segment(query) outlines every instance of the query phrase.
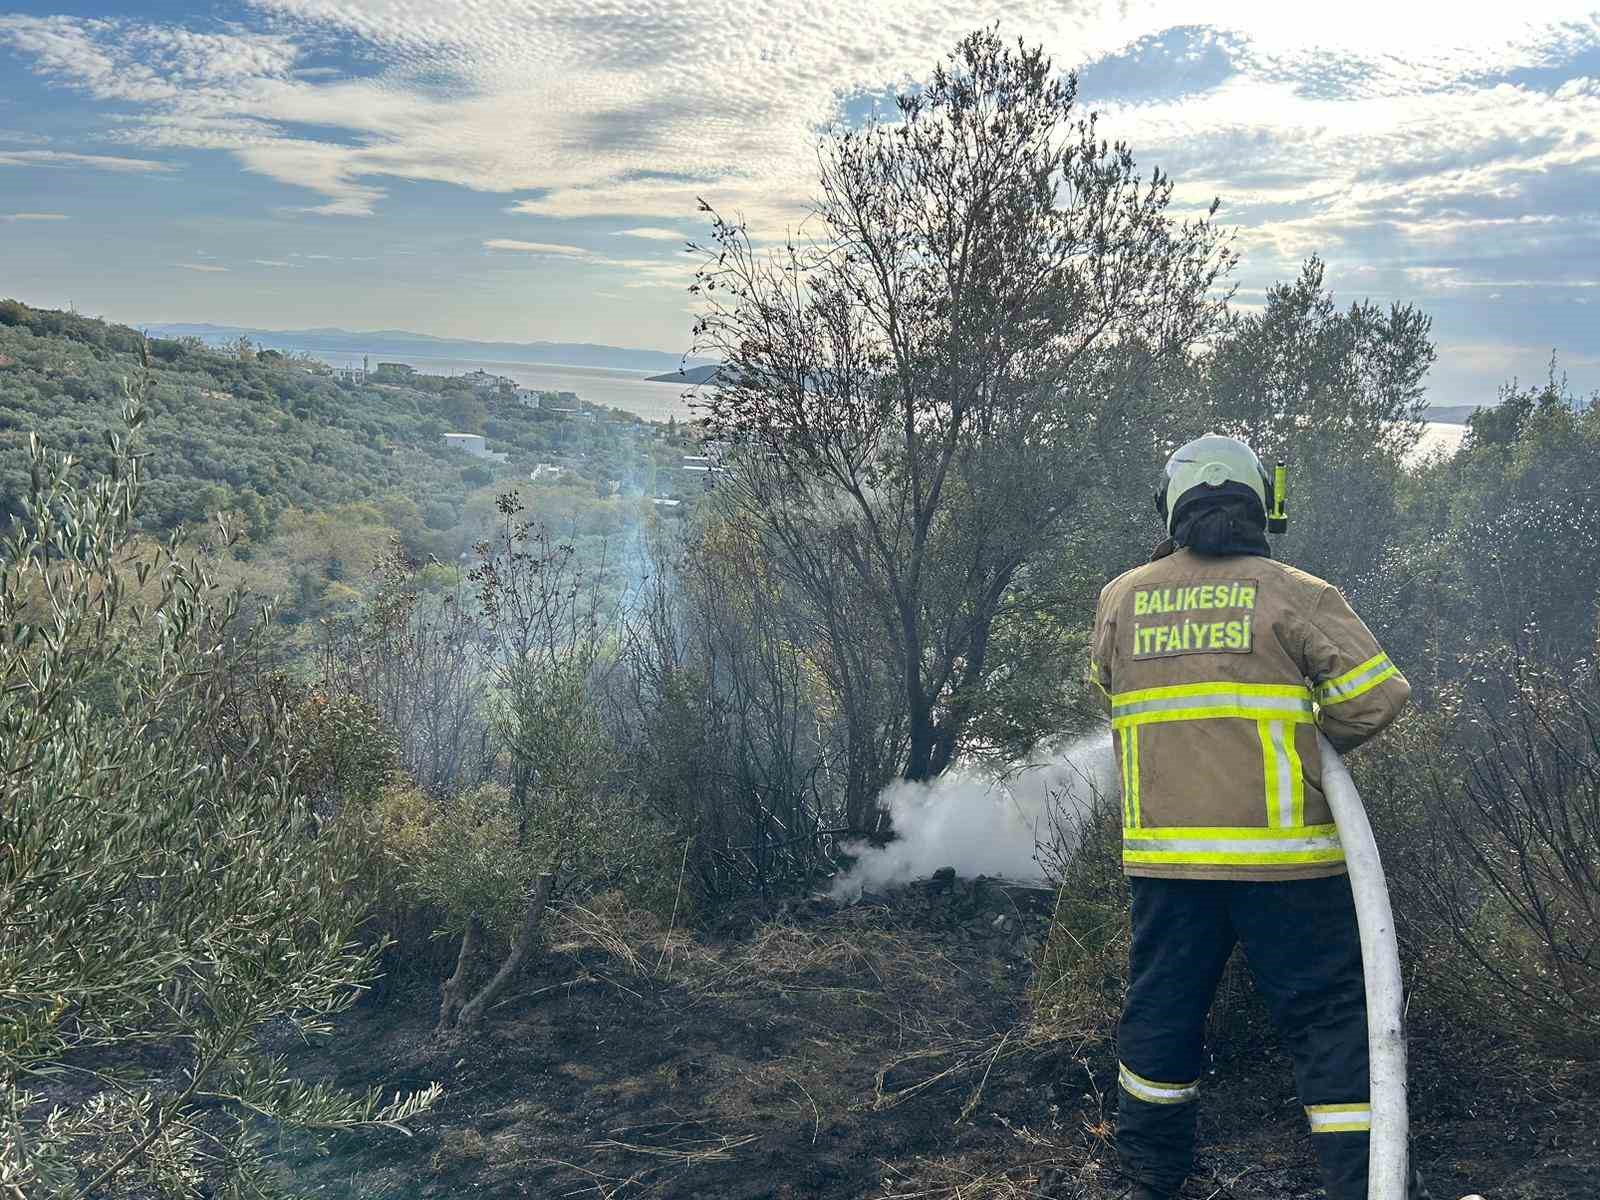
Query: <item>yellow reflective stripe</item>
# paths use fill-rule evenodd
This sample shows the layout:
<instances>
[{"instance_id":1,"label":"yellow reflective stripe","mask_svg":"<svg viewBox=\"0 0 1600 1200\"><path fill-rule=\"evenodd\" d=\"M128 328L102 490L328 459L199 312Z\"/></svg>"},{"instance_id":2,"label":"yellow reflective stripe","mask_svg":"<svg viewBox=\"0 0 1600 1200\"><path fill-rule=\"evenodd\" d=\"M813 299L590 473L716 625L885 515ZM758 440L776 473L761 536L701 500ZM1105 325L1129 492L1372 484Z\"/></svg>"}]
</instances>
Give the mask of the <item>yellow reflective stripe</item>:
<instances>
[{"instance_id":1,"label":"yellow reflective stripe","mask_svg":"<svg viewBox=\"0 0 1600 1200\"><path fill-rule=\"evenodd\" d=\"M1281 684L1254 684L1229 681L1215 681L1206 683L1171 685L1113 694L1113 704L1122 705L1144 701L1189 696L1200 696L1223 692L1231 692L1248 696L1267 696L1310 699L1311 691L1303 685Z\"/></svg>"},{"instance_id":2,"label":"yellow reflective stripe","mask_svg":"<svg viewBox=\"0 0 1600 1200\"><path fill-rule=\"evenodd\" d=\"M1123 1063L1119 1063L1119 1082L1123 1089L1136 1098L1150 1103L1163 1104L1176 1104L1192 1101L1198 1096L1199 1080L1188 1083L1165 1083L1148 1080L1134 1072Z\"/></svg>"},{"instance_id":3,"label":"yellow reflective stripe","mask_svg":"<svg viewBox=\"0 0 1600 1200\"><path fill-rule=\"evenodd\" d=\"M1338 694L1326 693L1320 701L1326 707L1354 699L1375 688L1387 680L1399 674L1398 669L1391 664L1378 673L1358 684L1350 686Z\"/></svg>"},{"instance_id":4,"label":"yellow reflective stripe","mask_svg":"<svg viewBox=\"0 0 1600 1200\"><path fill-rule=\"evenodd\" d=\"M1284 824L1278 803L1279 790L1277 784L1280 767L1279 759L1270 731L1273 723L1266 720L1257 721L1258 736L1262 750L1263 775L1266 801L1267 825L1281 828Z\"/></svg>"},{"instance_id":5,"label":"yellow reflective stripe","mask_svg":"<svg viewBox=\"0 0 1600 1200\"><path fill-rule=\"evenodd\" d=\"M1304 775L1302 761L1298 753L1294 726L1290 724L1284 734L1284 755L1290 786L1287 826L1295 828L1303 827L1305 818Z\"/></svg>"},{"instance_id":6,"label":"yellow reflective stripe","mask_svg":"<svg viewBox=\"0 0 1600 1200\"><path fill-rule=\"evenodd\" d=\"M1142 839L1189 840L1193 839L1220 840L1279 841L1310 837L1328 837L1337 835L1337 824L1327 823L1291 829L1251 826L1203 827L1197 826L1141 827L1137 836Z\"/></svg>"},{"instance_id":7,"label":"yellow reflective stripe","mask_svg":"<svg viewBox=\"0 0 1600 1200\"><path fill-rule=\"evenodd\" d=\"M1119 729L1147 723L1231 718L1312 722L1314 718L1311 690L1302 685L1217 682L1176 685L1112 694L1112 726Z\"/></svg>"},{"instance_id":8,"label":"yellow reflective stripe","mask_svg":"<svg viewBox=\"0 0 1600 1200\"><path fill-rule=\"evenodd\" d=\"M1323 683L1316 689L1316 698L1324 707L1349 701L1362 695L1399 673L1387 656L1381 653L1354 669L1332 680Z\"/></svg>"},{"instance_id":9,"label":"yellow reflective stripe","mask_svg":"<svg viewBox=\"0 0 1600 1200\"><path fill-rule=\"evenodd\" d=\"M1128 747L1128 768L1130 789L1128 803L1132 826L1136 828L1140 826L1142 819L1140 804L1141 797L1140 791L1139 732L1136 726L1123 731L1123 737Z\"/></svg>"},{"instance_id":10,"label":"yellow reflective stripe","mask_svg":"<svg viewBox=\"0 0 1600 1200\"><path fill-rule=\"evenodd\" d=\"M1315 1134L1354 1132L1369 1132L1371 1127L1371 1104L1359 1103L1357 1104L1315 1105L1305 1107L1311 1132Z\"/></svg>"},{"instance_id":11,"label":"yellow reflective stripe","mask_svg":"<svg viewBox=\"0 0 1600 1200\"><path fill-rule=\"evenodd\" d=\"M1382 663L1386 664L1388 660L1387 655L1381 652L1339 676L1324 682L1321 686L1326 689L1337 690Z\"/></svg>"},{"instance_id":12,"label":"yellow reflective stripe","mask_svg":"<svg viewBox=\"0 0 1600 1200\"><path fill-rule=\"evenodd\" d=\"M1308 701L1274 708L1268 701L1261 701L1259 707L1231 704L1225 704L1144 711L1123 715L1113 715L1112 728L1122 729L1140 725L1167 722L1235 718L1255 721L1264 719L1295 723L1311 724L1315 719Z\"/></svg>"},{"instance_id":13,"label":"yellow reflective stripe","mask_svg":"<svg viewBox=\"0 0 1600 1200\"><path fill-rule=\"evenodd\" d=\"M1122 812L1124 829L1132 825L1132 819L1130 803L1131 789L1129 761L1129 749L1130 735L1128 731L1121 731L1118 735L1119 742L1122 795Z\"/></svg>"},{"instance_id":14,"label":"yellow reflective stripe","mask_svg":"<svg viewBox=\"0 0 1600 1200\"><path fill-rule=\"evenodd\" d=\"M1280 866L1311 865L1343 862L1345 858L1342 847L1323 850L1261 853L1177 850L1133 850L1125 847L1122 857L1124 864L1148 865L1235 866Z\"/></svg>"},{"instance_id":15,"label":"yellow reflective stripe","mask_svg":"<svg viewBox=\"0 0 1600 1200\"><path fill-rule=\"evenodd\" d=\"M1282 720L1260 720L1258 724L1258 735L1262 744L1267 816L1267 824L1281 828L1299 828L1304 822L1304 783L1301 760L1295 746L1293 726L1286 728Z\"/></svg>"},{"instance_id":16,"label":"yellow reflective stripe","mask_svg":"<svg viewBox=\"0 0 1600 1200\"><path fill-rule=\"evenodd\" d=\"M1248 827L1156 827L1124 832L1123 857L1124 864L1229 866L1296 865L1343 862L1345 857L1335 825L1322 825L1296 828Z\"/></svg>"}]
</instances>

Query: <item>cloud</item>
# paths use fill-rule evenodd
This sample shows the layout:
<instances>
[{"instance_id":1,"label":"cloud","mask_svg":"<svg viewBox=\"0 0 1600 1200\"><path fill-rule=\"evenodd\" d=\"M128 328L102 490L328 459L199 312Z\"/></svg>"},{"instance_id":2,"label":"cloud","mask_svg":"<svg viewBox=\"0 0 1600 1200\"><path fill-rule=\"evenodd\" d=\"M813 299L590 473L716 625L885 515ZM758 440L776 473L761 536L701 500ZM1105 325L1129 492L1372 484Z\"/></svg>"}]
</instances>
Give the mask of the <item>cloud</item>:
<instances>
[{"instance_id":1,"label":"cloud","mask_svg":"<svg viewBox=\"0 0 1600 1200\"><path fill-rule=\"evenodd\" d=\"M208 273L224 273L229 271L229 267L213 264L179 263L173 265L178 268L190 271Z\"/></svg>"},{"instance_id":2,"label":"cloud","mask_svg":"<svg viewBox=\"0 0 1600 1200\"><path fill-rule=\"evenodd\" d=\"M39 212L17 212L13 213L0 213L0 222L52 222L69 220L68 214Z\"/></svg>"},{"instance_id":3,"label":"cloud","mask_svg":"<svg viewBox=\"0 0 1600 1200\"><path fill-rule=\"evenodd\" d=\"M14 151L0 150L0 166L48 168L81 168L123 173L166 172L174 169L172 164L151 160L116 156L94 155L55 151Z\"/></svg>"},{"instance_id":4,"label":"cloud","mask_svg":"<svg viewBox=\"0 0 1600 1200\"><path fill-rule=\"evenodd\" d=\"M44 145L49 143L51 139L47 135L26 131L11 129L0 129L0 144L25 145Z\"/></svg>"},{"instance_id":5,"label":"cloud","mask_svg":"<svg viewBox=\"0 0 1600 1200\"><path fill-rule=\"evenodd\" d=\"M271 260L255 259L251 261L257 265L274 268L289 267L293 265L287 261L275 260Z\"/></svg>"},{"instance_id":6,"label":"cloud","mask_svg":"<svg viewBox=\"0 0 1600 1200\"><path fill-rule=\"evenodd\" d=\"M1083 66L1085 99L1102 110L1101 128L1174 175L1179 206L1196 212L1218 195L1246 253L1247 291L1292 271L1308 253L1374 268L1370 281L1399 295L1458 293L1594 274L1592 208L1600 173L1600 82L1574 66L1600 51L1600 23L1591 0L1556 0L1536 6L1464 6L1443 21L1429 7L1355 0L1319 13L1266 0L1241 0L1202 25L1179 0L1128 5L1117 0L981 0L970 6L911 0L892 6L766 0L759 22L731 22L691 0L650 0L600 13L590 0L481 0L466 6L432 0L251 0L243 19L219 33L124 19L0 16L0 36L39 76L117 108L116 137L133 145L227 152L246 170L308 193L293 213L352 219L377 213L397 179L503 194L530 234L484 241L485 248L630 273L635 288L680 281L691 268L662 260L613 258L554 240L536 221L616 219L616 235L666 243L703 228L702 197L768 239L800 226L814 191L818 131L925 73L969 29L1000 19L1003 32L1057 49L1061 66ZM53 166L143 162L104 170L168 169L146 160L66 155ZM0 165L51 164L0 150ZM1557 74L1539 85L1520 81L1529 71ZM328 67L330 50L354 67Z\"/></svg>"},{"instance_id":7,"label":"cloud","mask_svg":"<svg viewBox=\"0 0 1600 1200\"><path fill-rule=\"evenodd\" d=\"M622 287L631 289L665 287L682 289L692 281L697 262L685 254L664 258L618 257L603 254L573 245L544 243L505 238L486 240L483 244L486 249L521 253L529 256L557 259L591 268L626 273L629 278L619 281Z\"/></svg>"},{"instance_id":8,"label":"cloud","mask_svg":"<svg viewBox=\"0 0 1600 1200\"><path fill-rule=\"evenodd\" d=\"M653 240L681 242L686 242L690 240L685 234L673 229L654 227L640 227L615 231L615 236L623 236Z\"/></svg>"},{"instance_id":9,"label":"cloud","mask_svg":"<svg viewBox=\"0 0 1600 1200\"><path fill-rule=\"evenodd\" d=\"M569 245L536 242L505 238L486 240L483 244L486 249L520 252L533 255L577 259L590 259L596 257L592 252L583 248Z\"/></svg>"}]
</instances>

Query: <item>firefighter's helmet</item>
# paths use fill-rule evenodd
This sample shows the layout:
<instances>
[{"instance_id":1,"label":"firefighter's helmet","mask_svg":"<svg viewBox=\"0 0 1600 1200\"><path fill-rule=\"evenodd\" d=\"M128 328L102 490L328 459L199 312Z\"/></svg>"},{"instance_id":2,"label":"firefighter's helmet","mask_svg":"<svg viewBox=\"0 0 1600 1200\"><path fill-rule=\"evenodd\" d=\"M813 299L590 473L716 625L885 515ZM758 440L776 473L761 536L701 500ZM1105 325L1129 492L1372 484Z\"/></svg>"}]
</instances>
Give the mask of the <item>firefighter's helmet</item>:
<instances>
[{"instance_id":1,"label":"firefighter's helmet","mask_svg":"<svg viewBox=\"0 0 1600 1200\"><path fill-rule=\"evenodd\" d=\"M1282 500L1284 469L1281 463L1271 476L1253 450L1240 439L1209 433L1180 447L1167 460L1154 500L1170 534L1174 531L1178 518L1186 506L1199 501L1233 495L1254 499L1260 506L1262 517L1273 532L1282 532L1287 520Z\"/></svg>"}]
</instances>

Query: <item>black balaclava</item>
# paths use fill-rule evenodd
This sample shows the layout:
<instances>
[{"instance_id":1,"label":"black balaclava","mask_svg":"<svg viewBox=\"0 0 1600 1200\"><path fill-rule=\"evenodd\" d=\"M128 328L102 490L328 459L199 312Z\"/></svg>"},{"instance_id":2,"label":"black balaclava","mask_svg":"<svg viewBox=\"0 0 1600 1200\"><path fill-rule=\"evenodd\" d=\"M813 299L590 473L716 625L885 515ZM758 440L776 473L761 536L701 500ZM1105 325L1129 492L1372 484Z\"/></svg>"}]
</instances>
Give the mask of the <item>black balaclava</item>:
<instances>
[{"instance_id":1,"label":"black balaclava","mask_svg":"<svg viewBox=\"0 0 1600 1200\"><path fill-rule=\"evenodd\" d=\"M1271 557L1265 534L1265 512L1254 497L1227 495L1212 501L1192 501L1180 510L1173 531L1173 539L1177 547L1208 557L1247 555Z\"/></svg>"}]
</instances>

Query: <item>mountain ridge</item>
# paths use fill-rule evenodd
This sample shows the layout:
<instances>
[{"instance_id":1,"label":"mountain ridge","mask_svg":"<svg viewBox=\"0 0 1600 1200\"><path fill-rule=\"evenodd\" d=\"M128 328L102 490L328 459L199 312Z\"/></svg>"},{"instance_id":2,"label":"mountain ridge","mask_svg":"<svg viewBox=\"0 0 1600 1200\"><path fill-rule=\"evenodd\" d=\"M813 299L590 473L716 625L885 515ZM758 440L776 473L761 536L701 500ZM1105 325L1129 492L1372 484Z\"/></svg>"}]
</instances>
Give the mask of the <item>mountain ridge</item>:
<instances>
[{"instance_id":1,"label":"mountain ridge","mask_svg":"<svg viewBox=\"0 0 1600 1200\"><path fill-rule=\"evenodd\" d=\"M699 385L715 381L723 368L714 362L703 365L683 368L648 377L647 381L654 382L680 383L688 385Z\"/></svg>"},{"instance_id":2,"label":"mountain ridge","mask_svg":"<svg viewBox=\"0 0 1600 1200\"><path fill-rule=\"evenodd\" d=\"M336 327L279 330L198 322L147 323L143 329L154 335L173 338L193 336L212 344L245 336L264 348L326 354L390 356L427 352L435 357L651 371L675 371L684 366L715 365L708 360L693 358L672 351L612 346L604 343L540 341L512 342L440 337L407 330L348 330Z\"/></svg>"}]
</instances>

